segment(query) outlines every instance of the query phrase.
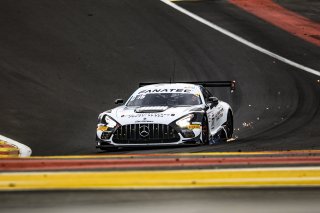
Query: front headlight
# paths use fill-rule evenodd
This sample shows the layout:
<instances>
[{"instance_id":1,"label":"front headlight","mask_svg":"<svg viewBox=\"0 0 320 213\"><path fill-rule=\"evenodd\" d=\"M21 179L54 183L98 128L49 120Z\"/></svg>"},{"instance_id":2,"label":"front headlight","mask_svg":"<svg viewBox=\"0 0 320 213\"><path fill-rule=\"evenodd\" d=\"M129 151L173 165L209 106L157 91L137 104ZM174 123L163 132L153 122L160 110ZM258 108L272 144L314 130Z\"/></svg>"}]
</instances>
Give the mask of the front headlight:
<instances>
[{"instance_id":1,"label":"front headlight","mask_svg":"<svg viewBox=\"0 0 320 213\"><path fill-rule=\"evenodd\" d=\"M111 118L107 115L106 114L104 119L106 123L106 125L107 127L112 128L116 127L117 123Z\"/></svg>"},{"instance_id":2,"label":"front headlight","mask_svg":"<svg viewBox=\"0 0 320 213\"><path fill-rule=\"evenodd\" d=\"M194 116L193 114L190 114L182 118L177 121L176 122L177 125L181 128L188 128L190 126L191 122L191 121Z\"/></svg>"}]
</instances>

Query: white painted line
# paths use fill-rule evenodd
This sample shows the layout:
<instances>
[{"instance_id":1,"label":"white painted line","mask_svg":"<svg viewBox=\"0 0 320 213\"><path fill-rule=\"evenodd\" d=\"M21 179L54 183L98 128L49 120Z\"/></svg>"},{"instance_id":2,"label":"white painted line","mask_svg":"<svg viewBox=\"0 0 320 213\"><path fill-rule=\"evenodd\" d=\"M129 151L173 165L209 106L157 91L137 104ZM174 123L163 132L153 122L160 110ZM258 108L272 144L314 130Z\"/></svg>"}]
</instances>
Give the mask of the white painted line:
<instances>
[{"instance_id":1,"label":"white painted line","mask_svg":"<svg viewBox=\"0 0 320 213\"><path fill-rule=\"evenodd\" d=\"M0 140L1 140L9 144L10 145L16 146L19 150L19 156L22 157L27 157L31 156L32 152L30 148L27 146L16 141L1 135L0 136Z\"/></svg>"},{"instance_id":2,"label":"white painted line","mask_svg":"<svg viewBox=\"0 0 320 213\"><path fill-rule=\"evenodd\" d=\"M195 14L173 3L169 0L159 0L166 4L192 18L208 26L213 29L218 31L250 47L258 51L276 59L292 66L305 71L311 73L315 75L320 76L320 71L313 69L297 63L281 56L263 48L233 33L214 24Z\"/></svg>"}]
</instances>

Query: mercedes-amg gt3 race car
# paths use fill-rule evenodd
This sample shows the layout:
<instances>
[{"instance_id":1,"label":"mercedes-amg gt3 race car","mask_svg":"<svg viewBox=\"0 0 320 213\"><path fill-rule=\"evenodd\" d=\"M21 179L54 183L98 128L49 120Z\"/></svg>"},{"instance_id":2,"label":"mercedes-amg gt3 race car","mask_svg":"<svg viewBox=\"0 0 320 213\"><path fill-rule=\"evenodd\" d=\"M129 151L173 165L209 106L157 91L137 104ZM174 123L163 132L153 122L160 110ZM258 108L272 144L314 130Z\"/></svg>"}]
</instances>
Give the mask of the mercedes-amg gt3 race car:
<instances>
[{"instance_id":1,"label":"mercedes-amg gt3 race car","mask_svg":"<svg viewBox=\"0 0 320 213\"><path fill-rule=\"evenodd\" d=\"M115 104L123 104L118 107L104 112L99 115L98 120L96 138L96 147L105 150L117 147L161 146L180 145L196 145L213 143L219 140L226 140L232 137L233 133L233 113L230 105L214 97L206 88L209 87L229 87L233 92L235 88L235 81L210 81L208 82L161 83L156 84L152 83L140 83L140 87L131 96L124 104L122 99L116 99Z\"/></svg>"}]
</instances>

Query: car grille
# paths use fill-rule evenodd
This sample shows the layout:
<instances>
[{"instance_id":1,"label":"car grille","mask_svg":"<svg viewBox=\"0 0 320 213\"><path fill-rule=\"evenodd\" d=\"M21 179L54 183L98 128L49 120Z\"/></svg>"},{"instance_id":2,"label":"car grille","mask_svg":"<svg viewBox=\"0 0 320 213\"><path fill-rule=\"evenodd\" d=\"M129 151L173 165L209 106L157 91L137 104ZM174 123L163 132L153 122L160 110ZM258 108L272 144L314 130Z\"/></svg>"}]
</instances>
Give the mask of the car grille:
<instances>
[{"instance_id":1,"label":"car grille","mask_svg":"<svg viewBox=\"0 0 320 213\"><path fill-rule=\"evenodd\" d=\"M179 141L180 139L178 132L175 129L168 125L160 124L130 124L132 125L127 125L121 126L114 132L113 141L114 142L120 144L135 144L156 143L171 143Z\"/></svg>"}]
</instances>

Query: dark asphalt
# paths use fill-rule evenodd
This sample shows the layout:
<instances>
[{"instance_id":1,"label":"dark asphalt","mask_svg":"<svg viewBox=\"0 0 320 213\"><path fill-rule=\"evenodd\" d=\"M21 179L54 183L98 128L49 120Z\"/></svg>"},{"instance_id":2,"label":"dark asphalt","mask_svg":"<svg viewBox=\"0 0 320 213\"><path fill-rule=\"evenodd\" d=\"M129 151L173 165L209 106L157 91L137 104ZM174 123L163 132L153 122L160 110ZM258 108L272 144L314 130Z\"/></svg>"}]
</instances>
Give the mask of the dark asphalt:
<instances>
[{"instance_id":1,"label":"dark asphalt","mask_svg":"<svg viewBox=\"0 0 320 213\"><path fill-rule=\"evenodd\" d=\"M176 71L176 80L237 80L237 93L230 95L226 89L217 89L213 92L221 99L229 102L234 110L237 141L232 143L201 147L134 150L121 150L120 153L228 151L320 149L320 84L316 82L320 77L306 73L253 50L219 33L176 11L157 0L86 0L82 1L70 0L2 0L0 10L0 73L0 134L17 140L31 147L34 155L57 155L90 154L96 153L94 141L96 122L99 112L114 107L113 100L119 97L127 98L136 88L140 81L168 81L175 63ZM244 12L223 0L216 1L182 2L178 4L207 19L265 48L304 65L320 70L320 49Z\"/></svg>"},{"instance_id":2,"label":"dark asphalt","mask_svg":"<svg viewBox=\"0 0 320 213\"><path fill-rule=\"evenodd\" d=\"M320 2L317 0L275 0L273 1L288 9L316 22L320 23L320 15L319 17L320 11Z\"/></svg>"},{"instance_id":3,"label":"dark asphalt","mask_svg":"<svg viewBox=\"0 0 320 213\"><path fill-rule=\"evenodd\" d=\"M2 213L16 213L20 212L27 213L41 213L45 212L52 213L62 213L111 212L118 213L122 212L143 213L147 213L152 212L156 213L169 212L175 212L194 213L199 212L203 213L222 212L230 213L234 212L245 213L257 212L266 213L273 213L277 212L282 213L305 213L303 212L314 213L319 212L320 205L318 201L320 194L320 189L307 189L244 189L240 190L222 189L190 190L162 190L156 191L152 190L146 191L90 191L42 192L14 192L0 193L1 204L0 209Z\"/></svg>"}]
</instances>

